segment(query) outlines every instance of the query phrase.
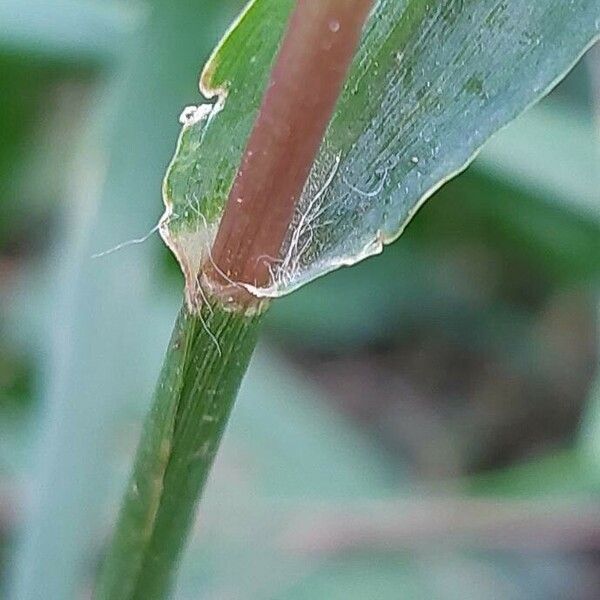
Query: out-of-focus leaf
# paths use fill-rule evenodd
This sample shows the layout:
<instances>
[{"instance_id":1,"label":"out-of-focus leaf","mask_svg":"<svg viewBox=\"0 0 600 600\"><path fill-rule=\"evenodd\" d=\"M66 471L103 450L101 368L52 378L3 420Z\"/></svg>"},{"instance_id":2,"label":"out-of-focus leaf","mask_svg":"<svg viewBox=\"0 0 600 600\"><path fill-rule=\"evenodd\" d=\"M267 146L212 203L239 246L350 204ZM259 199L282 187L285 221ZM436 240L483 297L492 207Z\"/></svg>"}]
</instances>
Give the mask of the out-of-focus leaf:
<instances>
[{"instance_id":1,"label":"out-of-focus leaf","mask_svg":"<svg viewBox=\"0 0 600 600\"><path fill-rule=\"evenodd\" d=\"M600 482L600 364L597 364L595 378L590 390L589 404L584 415L579 442L579 447L582 456L592 464L596 479ZM600 331L598 331L598 340L597 353L600 346ZM600 305L599 303L597 315L600 323Z\"/></svg>"},{"instance_id":2,"label":"out-of-focus leaf","mask_svg":"<svg viewBox=\"0 0 600 600\"><path fill-rule=\"evenodd\" d=\"M83 63L90 62L102 64L115 60L120 56L128 37L139 22L142 12L133 6L115 2L95 2L90 0L0 0L0 50L36 55L68 62Z\"/></svg>"},{"instance_id":3,"label":"out-of-focus leaf","mask_svg":"<svg viewBox=\"0 0 600 600\"><path fill-rule=\"evenodd\" d=\"M518 498L583 497L600 493L600 475L596 463L577 448L571 449L541 457L504 469L475 476L465 481L465 491L473 495L493 497L513 497Z\"/></svg>"},{"instance_id":4,"label":"out-of-focus leaf","mask_svg":"<svg viewBox=\"0 0 600 600\"><path fill-rule=\"evenodd\" d=\"M93 90L94 70L28 56L0 54L0 80L11 83L0 92L0 130L3 134L0 149L0 251L16 252L22 260L47 242L64 198L67 173L75 154L76 141L87 118L88 102Z\"/></svg>"},{"instance_id":5,"label":"out-of-focus leaf","mask_svg":"<svg viewBox=\"0 0 600 600\"><path fill-rule=\"evenodd\" d=\"M49 265L55 299L43 304L52 325L52 341L47 344L43 372L49 375L44 384L45 395L41 413L43 429L33 436L39 451L39 462L24 530L20 552L14 560L14 598L59 600L77 597L88 580L99 534L100 509L105 497L111 453L115 451L114 429L118 420L118 409L130 398L140 396L149 399L170 324L153 316L156 304L161 298L162 286L153 285L155 245L149 243L114 256L93 260L92 254L151 229L157 217L152 211L160 197L160 176L176 133L173 122L164 115L177 114L203 55L212 41L209 24L232 15L236 1L216 3L181 0L174 2L160 2L146 28L130 47L131 51L90 116L87 137L80 147L78 169L73 175L69 206L71 210L61 238L61 262Z\"/></svg>"},{"instance_id":6,"label":"out-of-focus leaf","mask_svg":"<svg viewBox=\"0 0 600 600\"><path fill-rule=\"evenodd\" d=\"M582 217L600 223L600 151L595 134L593 121L581 111L568 110L558 104L542 103L522 116L514 123L496 136L485 146L477 160L478 167L501 179L508 180L514 185L560 207L565 208Z\"/></svg>"},{"instance_id":7,"label":"out-of-focus leaf","mask_svg":"<svg viewBox=\"0 0 600 600\"><path fill-rule=\"evenodd\" d=\"M380 251L383 244L396 238L426 198L445 181L465 167L488 138L546 92L571 67L600 32L600 5L594 0L523 2L516 0L440 0L435 2L379 0L367 25L364 38L291 225L270 287L257 293L279 296L341 265L351 264ZM219 219L259 103L268 73L293 3L288 0L255 0L216 50L200 81L204 94L219 97L212 111L203 108L187 115L175 158L164 182L169 217L163 231L186 273L198 273L214 228Z\"/></svg>"}]
</instances>

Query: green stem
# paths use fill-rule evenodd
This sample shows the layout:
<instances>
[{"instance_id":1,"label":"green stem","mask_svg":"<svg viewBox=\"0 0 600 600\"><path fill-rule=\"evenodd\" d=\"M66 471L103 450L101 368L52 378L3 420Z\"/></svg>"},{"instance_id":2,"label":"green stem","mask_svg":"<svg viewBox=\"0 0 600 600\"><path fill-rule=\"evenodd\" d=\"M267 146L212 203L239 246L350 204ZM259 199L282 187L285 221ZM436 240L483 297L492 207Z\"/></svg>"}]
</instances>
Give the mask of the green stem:
<instances>
[{"instance_id":1,"label":"green stem","mask_svg":"<svg viewBox=\"0 0 600 600\"><path fill-rule=\"evenodd\" d=\"M154 402L145 424L133 472L96 592L96 600L157 600L166 597L193 519L196 505L209 472L239 387L256 343L260 315L248 316L205 304L198 315L192 315L186 307L182 308L174 330L155 394Z\"/></svg>"}]
</instances>

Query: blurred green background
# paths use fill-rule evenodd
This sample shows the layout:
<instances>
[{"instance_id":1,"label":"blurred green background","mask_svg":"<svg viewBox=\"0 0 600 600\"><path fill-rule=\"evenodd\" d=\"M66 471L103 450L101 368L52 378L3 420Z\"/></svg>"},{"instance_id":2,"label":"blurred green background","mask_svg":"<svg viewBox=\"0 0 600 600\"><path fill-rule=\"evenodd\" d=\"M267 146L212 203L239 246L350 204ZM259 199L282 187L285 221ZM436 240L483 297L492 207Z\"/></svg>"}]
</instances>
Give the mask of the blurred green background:
<instances>
[{"instance_id":1,"label":"blurred green background","mask_svg":"<svg viewBox=\"0 0 600 600\"><path fill-rule=\"evenodd\" d=\"M275 303L225 437L178 580L177 599L594 599L600 596L600 384L597 380L600 255L600 49L596 46L553 93L493 139L469 169L430 199L398 242L356 267L340 270ZM57 600L89 597L94 571L102 553L180 299L182 276L157 237L98 259L91 255L149 232L161 214L160 182L175 145L181 107L198 102L197 77L207 54L244 3L240 0L0 0L0 598Z\"/></svg>"}]
</instances>

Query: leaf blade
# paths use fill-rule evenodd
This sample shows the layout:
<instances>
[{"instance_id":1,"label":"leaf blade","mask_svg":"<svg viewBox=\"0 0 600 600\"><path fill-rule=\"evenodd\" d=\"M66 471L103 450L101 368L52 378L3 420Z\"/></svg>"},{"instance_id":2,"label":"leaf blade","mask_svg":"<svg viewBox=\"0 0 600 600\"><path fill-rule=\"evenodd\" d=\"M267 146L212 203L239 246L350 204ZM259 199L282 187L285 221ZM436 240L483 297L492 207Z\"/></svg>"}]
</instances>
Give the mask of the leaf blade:
<instances>
[{"instance_id":1,"label":"leaf blade","mask_svg":"<svg viewBox=\"0 0 600 600\"><path fill-rule=\"evenodd\" d=\"M396 239L423 203L441 186L469 165L486 140L544 95L562 78L598 36L600 29L600 7L594 0L548 1L531 5L514 0L441 0L427 4L417 0L379 0L365 31L364 37L287 235L269 288L256 289L244 282L258 296L281 296L340 266L352 264L381 251L383 245ZM206 121L184 125L180 146L165 180L165 201L185 216L162 227L165 239L183 238L176 252L181 263L187 263L188 290L208 256L212 233L216 229L262 94L270 66L292 5L271 0L255 0L215 53L202 78L221 90L227 81L227 95ZM185 236L197 239L198 231L205 232L201 250Z\"/></svg>"}]
</instances>

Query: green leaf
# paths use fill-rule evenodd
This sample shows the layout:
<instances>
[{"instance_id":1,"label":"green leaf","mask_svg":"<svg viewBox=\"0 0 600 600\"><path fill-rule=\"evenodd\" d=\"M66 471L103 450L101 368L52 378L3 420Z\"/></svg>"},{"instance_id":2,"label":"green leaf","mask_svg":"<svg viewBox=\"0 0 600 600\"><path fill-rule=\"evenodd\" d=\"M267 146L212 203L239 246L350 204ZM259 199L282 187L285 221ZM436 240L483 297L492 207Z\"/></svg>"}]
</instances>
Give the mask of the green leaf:
<instances>
[{"instance_id":1,"label":"green leaf","mask_svg":"<svg viewBox=\"0 0 600 600\"><path fill-rule=\"evenodd\" d=\"M253 291L270 297L285 294L318 276L381 251L384 244L395 240L425 200L443 183L466 167L487 139L551 89L599 35L600 7L596 0L548 0L529 4L516 0L440 0L426 3L419 0L379 0L367 25L364 38L286 238L270 288ZM288 0L254 0L222 42L206 66L201 79L201 92L216 97L216 105L183 112L184 125L176 153L165 180L164 194L167 207L161 233L180 261L190 289L207 254L261 98L271 65L293 3Z\"/></svg>"}]
</instances>

